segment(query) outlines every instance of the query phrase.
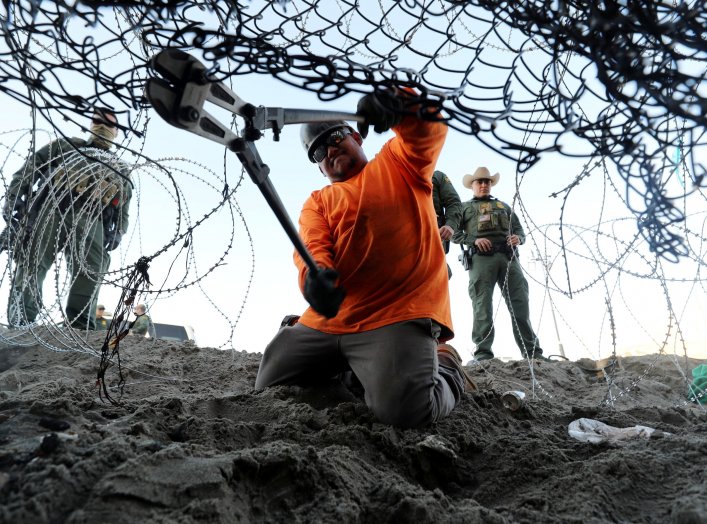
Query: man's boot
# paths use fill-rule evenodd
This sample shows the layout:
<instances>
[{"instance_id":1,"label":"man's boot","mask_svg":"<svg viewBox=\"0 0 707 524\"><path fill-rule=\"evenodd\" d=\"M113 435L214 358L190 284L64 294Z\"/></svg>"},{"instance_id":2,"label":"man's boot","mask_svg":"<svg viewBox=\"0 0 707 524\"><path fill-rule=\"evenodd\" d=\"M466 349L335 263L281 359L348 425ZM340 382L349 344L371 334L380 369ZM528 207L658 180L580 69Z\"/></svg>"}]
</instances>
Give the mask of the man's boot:
<instances>
[{"instance_id":1,"label":"man's boot","mask_svg":"<svg viewBox=\"0 0 707 524\"><path fill-rule=\"evenodd\" d=\"M457 370L463 379L464 385L464 390L467 392L477 391L479 389L464 369L462 365L462 360L459 354L451 345L444 343L438 345L437 352L440 365Z\"/></svg>"}]
</instances>

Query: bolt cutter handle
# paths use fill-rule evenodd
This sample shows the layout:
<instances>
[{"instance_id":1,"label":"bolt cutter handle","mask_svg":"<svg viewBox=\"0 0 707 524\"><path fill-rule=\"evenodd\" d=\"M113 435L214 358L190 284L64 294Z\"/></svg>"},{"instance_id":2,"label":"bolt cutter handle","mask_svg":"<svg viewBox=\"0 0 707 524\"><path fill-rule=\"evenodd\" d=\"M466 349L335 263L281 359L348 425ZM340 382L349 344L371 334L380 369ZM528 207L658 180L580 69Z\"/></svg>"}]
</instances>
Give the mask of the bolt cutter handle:
<instances>
[{"instance_id":1,"label":"bolt cutter handle","mask_svg":"<svg viewBox=\"0 0 707 524\"><path fill-rule=\"evenodd\" d=\"M313 110L257 107L245 102L224 84L210 78L204 65L198 59L178 49L166 49L151 58L151 66L157 75L148 79L145 89L146 96L159 115L170 124L226 146L235 153L253 181L258 187L299 254L305 262L313 276L319 272L319 268L298 234L269 178L269 168L260 157L253 141L262 137L261 130L271 128L277 141L282 127L287 124L341 120L363 121L363 117L351 113ZM205 102L210 102L244 118L245 122L243 137L239 137L204 109Z\"/></svg>"}]
</instances>

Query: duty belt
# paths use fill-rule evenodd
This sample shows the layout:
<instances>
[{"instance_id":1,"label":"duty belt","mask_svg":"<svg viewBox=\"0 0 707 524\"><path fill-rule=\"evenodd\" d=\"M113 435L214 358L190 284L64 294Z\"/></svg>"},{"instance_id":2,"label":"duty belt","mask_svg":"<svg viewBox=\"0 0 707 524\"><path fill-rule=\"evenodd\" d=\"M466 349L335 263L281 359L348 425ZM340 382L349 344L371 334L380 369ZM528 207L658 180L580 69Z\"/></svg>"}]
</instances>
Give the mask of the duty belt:
<instances>
[{"instance_id":1,"label":"duty belt","mask_svg":"<svg viewBox=\"0 0 707 524\"><path fill-rule=\"evenodd\" d=\"M480 251L476 246L472 246L472 255L490 256L496 253L503 253L510 259L514 257L518 258L518 252L516 247L509 246L505 241L500 242L493 242L491 250L484 252Z\"/></svg>"}]
</instances>

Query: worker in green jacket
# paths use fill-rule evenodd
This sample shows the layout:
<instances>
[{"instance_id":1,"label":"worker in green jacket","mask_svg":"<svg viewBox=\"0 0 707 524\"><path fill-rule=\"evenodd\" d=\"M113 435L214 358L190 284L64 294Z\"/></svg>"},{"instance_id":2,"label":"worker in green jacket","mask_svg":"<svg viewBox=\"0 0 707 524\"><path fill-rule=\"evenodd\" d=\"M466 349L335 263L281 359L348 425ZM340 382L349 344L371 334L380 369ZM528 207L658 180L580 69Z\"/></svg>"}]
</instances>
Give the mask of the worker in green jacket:
<instances>
[{"instance_id":1,"label":"worker in green jacket","mask_svg":"<svg viewBox=\"0 0 707 524\"><path fill-rule=\"evenodd\" d=\"M110 264L110 251L116 249L128 226L128 210L132 192L129 166L110 152L117 134L117 118L113 111L97 107L93 113L89 139L73 138L55 140L32 155L13 176L6 193L2 213L13 241L3 246L10 252L14 265L8 308L8 322L12 327L33 324L42 308L42 289L47 272L63 252L68 272L68 294L65 310L67 324L79 329L94 329L97 297L103 277ZM59 281L58 292L66 287Z\"/></svg>"},{"instance_id":2,"label":"worker in green jacket","mask_svg":"<svg viewBox=\"0 0 707 524\"><path fill-rule=\"evenodd\" d=\"M440 171L434 171L432 179L433 186L432 191L433 203L437 219L437 223L445 254L449 252L450 241L453 235L458 228L462 209L460 197L446 174ZM451 269L447 263L448 275L449 279L452 275Z\"/></svg>"},{"instance_id":3,"label":"worker in green jacket","mask_svg":"<svg viewBox=\"0 0 707 524\"><path fill-rule=\"evenodd\" d=\"M105 310L105 306L101 304L98 304L96 309L95 328L96 330L103 331L108 330L110 324L110 320L104 317Z\"/></svg>"},{"instance_id":4,"label":"worker in green jacket","mask_svg":"<svg viewBox=\"0 0 707 524\"><path fill-rule=\"evenodd\" d=\"M154 338L154 328L150 316L146 312L146 306L143 304L138 304L134 309L134 314L137 316L130 330L131 334L143 337L148 333Z\"/></svg>"},{"instance_id":5,"label":"worker in green jacket","mask_svg":"<svg viewBox=\"0 0 707 524\"><path fill-rule=\"evenodd\" d=\"M479 361L494 358L492 347L495 333L493 319L493 292L496 285L500 288L512 319L514 338L524 357L546 360L529 319L529 293L528 286L518 259L518 246L525 242L525 234L517 216L507 204L491 196L490 190L499 180L500 174L491 175L487 168L479 167L473 175L465 175L463 185L473 191L474 197L462 205L462 215L459 229L452 238L453 242L469 246L469 259L465 267L469 266L469 293L473 307L472 340L476 346L474 357Z\"/></svg>"}]
</instances>

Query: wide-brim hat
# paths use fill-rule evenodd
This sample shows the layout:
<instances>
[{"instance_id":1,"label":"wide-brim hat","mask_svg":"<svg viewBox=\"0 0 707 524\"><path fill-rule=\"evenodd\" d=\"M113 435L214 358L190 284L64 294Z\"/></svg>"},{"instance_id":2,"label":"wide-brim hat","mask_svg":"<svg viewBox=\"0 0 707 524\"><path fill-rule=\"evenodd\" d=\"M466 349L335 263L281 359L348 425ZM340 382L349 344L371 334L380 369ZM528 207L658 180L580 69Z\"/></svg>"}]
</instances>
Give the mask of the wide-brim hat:
<instances>
[{"instance_id":1,"label":"wide-brim hat","mask_svg":"<svg viewBox=\"0 0 707 524\"><path fill-rule=\"evenodd\" d=\"M490 185L495 186L499 180L500 174L498 173L491 175L489 170L485 167L478 167L472 176L468 174L463 177L463 184L465 188L472 189L472 184L473 180L486 179L490 180Z\"/></svg>"}]
</instances>

